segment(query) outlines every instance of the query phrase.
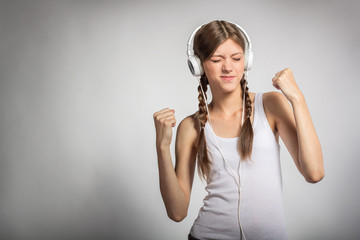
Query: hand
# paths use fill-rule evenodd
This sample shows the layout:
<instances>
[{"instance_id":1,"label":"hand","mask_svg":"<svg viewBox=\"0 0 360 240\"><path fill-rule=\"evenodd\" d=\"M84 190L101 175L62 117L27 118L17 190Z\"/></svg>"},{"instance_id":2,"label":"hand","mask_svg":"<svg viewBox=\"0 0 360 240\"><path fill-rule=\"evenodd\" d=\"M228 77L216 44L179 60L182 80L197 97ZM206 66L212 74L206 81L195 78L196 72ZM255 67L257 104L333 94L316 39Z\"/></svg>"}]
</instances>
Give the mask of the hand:
<instances>
[{"instance_id":1,"label":"hand","mask_svg":"<svg viewBox=\"0 0 360 240\"><path fill-rule=\"evenodd\" d=\"M167 108L166 108L154 113L153 115L156 131L156 145L159 146L169 146L171 142L172 138L172 131L171 127L175 127L176 121L174 114L175 110Z\"/></svg>"},{"instance_id":2,"label":"hand","mask_svg":"<svg viewBox=\"0 0 360 240\"><path fill-rule=\"evenodd\" d=\"M282 91L282 92L287 98L290 102L293 99L298 99L302 94L296 83L291 68L287 68L283 70L276 73L274 78L272 78L273 84L273 86L277 89Z\"/></svg>"}]
</instances>

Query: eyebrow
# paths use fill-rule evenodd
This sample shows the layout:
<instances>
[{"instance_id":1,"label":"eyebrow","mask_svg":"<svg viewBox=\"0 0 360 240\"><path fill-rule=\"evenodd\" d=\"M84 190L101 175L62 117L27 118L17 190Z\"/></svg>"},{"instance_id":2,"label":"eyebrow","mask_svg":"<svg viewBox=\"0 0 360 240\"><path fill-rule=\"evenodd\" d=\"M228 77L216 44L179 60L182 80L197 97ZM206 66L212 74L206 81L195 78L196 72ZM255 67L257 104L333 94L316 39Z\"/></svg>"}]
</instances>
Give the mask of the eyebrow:
<instances>
[{"instance_id":1,"label":"eyebrow","mask_svg":"<svg viewBox=\"0 0 360 240\"><path fill-rule=\"evenodd\" d=\"M238 52L231 55L232 56L237 55L238 54L242 54L240 55L244 54L242 52ZM211 57L220 57L224 58L224 56L222 55L214 55Z\"/></svg>"}]
</instances>

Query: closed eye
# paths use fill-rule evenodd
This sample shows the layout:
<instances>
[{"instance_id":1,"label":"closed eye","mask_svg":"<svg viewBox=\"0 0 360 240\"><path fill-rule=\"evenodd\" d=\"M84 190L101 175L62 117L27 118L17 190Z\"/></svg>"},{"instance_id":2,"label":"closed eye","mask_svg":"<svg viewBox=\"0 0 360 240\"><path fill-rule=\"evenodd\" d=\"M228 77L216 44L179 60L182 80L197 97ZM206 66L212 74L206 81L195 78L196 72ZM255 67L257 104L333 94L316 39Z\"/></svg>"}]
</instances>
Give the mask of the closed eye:
<instances>
[{"instance_id":1,"label":"closed eye","mask_svg":"<svg viewBox=\"0 0 360 240\"><path fill-rule=\"evenodd\" d=\"M235 61L240 61L242 59L240 58L234 58Z\"/></svg>"},{"instance_id":2,"label":"closed eye","mask_svg":"<svg viewBox=\"0 0 360 240\"><path fill-rule=\"evenodd\" d=\"M210 61L215 63L220 62L220 60L210 60Z\"/></svg>"}]
</instances>

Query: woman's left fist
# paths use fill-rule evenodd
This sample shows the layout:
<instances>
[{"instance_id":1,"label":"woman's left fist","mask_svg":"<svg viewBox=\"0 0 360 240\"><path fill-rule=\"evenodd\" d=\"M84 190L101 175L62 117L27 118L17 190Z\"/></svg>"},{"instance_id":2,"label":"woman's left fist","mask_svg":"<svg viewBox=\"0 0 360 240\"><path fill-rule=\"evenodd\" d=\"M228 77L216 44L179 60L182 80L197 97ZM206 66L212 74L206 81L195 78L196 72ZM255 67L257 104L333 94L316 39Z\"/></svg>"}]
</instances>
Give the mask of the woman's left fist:
<instances>
[{"instance_id":1,"label":"woman's left fist","mask_svg":"<svg viewBox=\"0 0 360 240\"><path fill-rule=\"evenodd\" d=\"M295 98L298 98L302 94L296 83L291 68L287 68L283 70L276 73L274 78L272 78L273 84L273 86L277 89L282 91L282 92L287 98L290 101Z\"/></svg>"}]
</instances>

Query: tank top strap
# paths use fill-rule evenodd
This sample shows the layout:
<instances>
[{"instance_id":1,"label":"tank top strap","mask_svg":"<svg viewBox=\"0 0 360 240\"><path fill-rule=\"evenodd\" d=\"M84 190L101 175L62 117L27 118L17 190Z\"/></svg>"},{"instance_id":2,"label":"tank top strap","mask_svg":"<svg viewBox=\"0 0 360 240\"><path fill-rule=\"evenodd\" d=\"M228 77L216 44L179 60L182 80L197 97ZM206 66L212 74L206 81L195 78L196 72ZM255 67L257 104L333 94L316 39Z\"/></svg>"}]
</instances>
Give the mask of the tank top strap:
<instances>
[{"instance_id":1,"label":"tank top strap","mask_svg":"<svg viewBox=\"0 0 360 240\"><path fill-rule=\"evenodd\" d=\"M259 92L255 94L254 112L254 119L253 128L254 128L258 125L262 125L263 123L263 119L265 112L264 114L263 104L262 95L263 97L263 92Z\"/></svg>"},{"instance_id":2,"label":"tank top strap","mask_svg":"<svg viewBox=\"0 0 360 240\"><path fill-rule=\"evenodd\" d=\"M256 94L255 103L255 115L257 115L257 119L260 124L268 124L268 123L265 112L263 102L263 92L261 92Z\"/></svg>"},{"instance_id":3,"label":"tank top strap","mask_svg":"<svg viewBox=\"0 0 360 240\"><path fill-rule=\"evenodd\" d=\"M256 94L255 103L255 107L254 126L253 125L254 131L256 128L263 129L268 136L272 139L274 143L279 146L279 145L276 140L273 132L266 116L263 103L263 92Z\"/></svg>"}]
</instances>

